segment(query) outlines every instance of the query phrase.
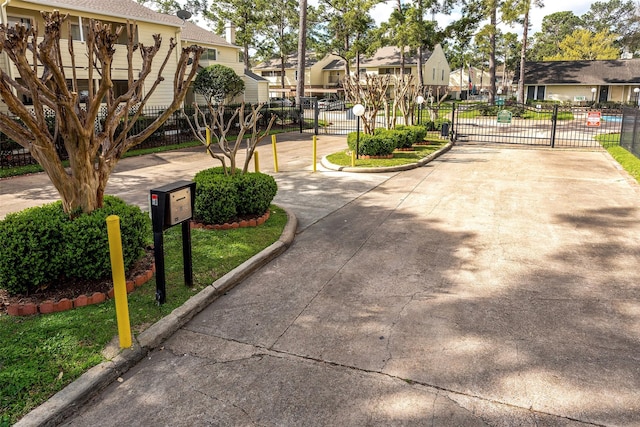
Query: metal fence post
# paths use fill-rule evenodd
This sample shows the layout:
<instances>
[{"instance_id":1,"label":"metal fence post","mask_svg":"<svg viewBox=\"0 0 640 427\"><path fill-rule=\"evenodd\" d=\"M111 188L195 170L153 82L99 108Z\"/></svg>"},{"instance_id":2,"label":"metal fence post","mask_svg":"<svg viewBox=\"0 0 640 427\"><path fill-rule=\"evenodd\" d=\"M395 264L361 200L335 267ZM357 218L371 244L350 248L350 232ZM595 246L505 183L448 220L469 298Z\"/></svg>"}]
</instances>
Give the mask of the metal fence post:
<instances>
[{"instance_id":1,"label":"metal fence post","mask_svg":"<svg viewBox=\"0 0 640 427\"><path fill-rule=\"evenodd\" d=\"M558 104L554 104L553 109L552 116L551 121L552 119L551 143L551 148L555 148L556 130L557 126L558 110Z\"/></svg>"},{"instance_id":2,"label":"metal fence post","mask_svg":"<svg viewBox=\"0 0 640 427\"><path fill-rule=\"evenodd\" d=\"M451 135L450 140L455 141L457 140L456 131L455 121L455 117L456 103L454 102L452 103L451 122Z\"/></svg>"}]
</instances>

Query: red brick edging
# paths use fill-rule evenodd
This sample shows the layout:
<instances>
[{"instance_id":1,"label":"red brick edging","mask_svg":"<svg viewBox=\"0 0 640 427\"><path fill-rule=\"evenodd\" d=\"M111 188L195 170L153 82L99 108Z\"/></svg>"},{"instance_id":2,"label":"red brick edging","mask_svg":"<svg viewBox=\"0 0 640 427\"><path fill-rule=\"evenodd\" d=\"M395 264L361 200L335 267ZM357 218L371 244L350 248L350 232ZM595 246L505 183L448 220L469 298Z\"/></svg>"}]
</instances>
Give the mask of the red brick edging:
<instances>
[{"instance_id":1,"label":"red brick edging","mask_svg":"<svg viewBox=\"0 0 640 427\"><path fill-rule=\"evenodd\" d=\"M248 220L244 220L237 222L230 223L209 225L192 221L191 224L191 228L199 228L206 229L223 230L240 228L247 227L254 227L262 224L267 221L270 215L270 211L268 209L267 212L260 217L254 219Z\"/></svg>"},{"instance_id":2,"label":"red brick edging","mask_svg":"<svg viewBox=\"0 0 640 427\"><path fill-rule=\"evenodd\" d=\"M109 299L113 298L114 293L113 288L106 293L102 292L96 292L91 295L80 295L73 299L64 298L56 302L49 300L44 301L38 304L33 303L17 304L19 303L11 304L7 307L7 314L13 316L25 316L37 314L45 314L64 311L79 307L101 303ZM155 271L155 263L150 269L131 280L126 280L127 293L131 293L135 288L140 286L147 282L152 278Z\"/></svg>"}]
</instances>

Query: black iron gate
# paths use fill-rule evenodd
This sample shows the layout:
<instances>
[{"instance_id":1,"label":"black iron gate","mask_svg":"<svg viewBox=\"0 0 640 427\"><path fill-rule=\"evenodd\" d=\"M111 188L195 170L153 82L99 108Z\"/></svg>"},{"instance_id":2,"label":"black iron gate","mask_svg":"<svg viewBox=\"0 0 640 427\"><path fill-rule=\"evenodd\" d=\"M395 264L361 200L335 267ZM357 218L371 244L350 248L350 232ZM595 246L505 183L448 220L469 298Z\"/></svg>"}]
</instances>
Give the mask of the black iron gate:
<instances>
[{"instance_id":1,"label":"black iron gate","mask_svg":"<svg viewBox=\"0 0 640 427\"><path fill-rule=\"evenodd\" d=\"M622 120L622 111L613 109L600 110L578 107L565 107L555 104L524 105L520 104L492 105L485 103L457 104L454 113L454 137L461 141L488 142L504 144L513 144L556 147L577 147L588 148L601 146L595 136L620 132Z\"/></svg>"}]
</instances>

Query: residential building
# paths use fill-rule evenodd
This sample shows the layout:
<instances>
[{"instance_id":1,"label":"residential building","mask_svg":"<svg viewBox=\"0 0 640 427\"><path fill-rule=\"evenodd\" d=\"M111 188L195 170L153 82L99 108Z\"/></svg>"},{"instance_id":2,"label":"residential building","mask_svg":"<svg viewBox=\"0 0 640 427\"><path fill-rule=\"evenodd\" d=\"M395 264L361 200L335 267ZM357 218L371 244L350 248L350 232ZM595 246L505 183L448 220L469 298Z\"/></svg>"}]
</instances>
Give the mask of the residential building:
<instances>
[{"instance_id":1,"label":"residential building","mask_svg":"<svg viewBox=\"0 0 640 427\"><path fill-rule=\"evenodd\" d=\"M305 96L315 96L319 97L328 96L344 97L342 86L346 73L345 60L335 55L328 55L320 59L311 53L307 55L305 66ZM286 96L294 96L297 82L297 58L294 54L285 59L284 70L281 61L277 59L266 61L257 65L252 69L255 73L269 80L270 84L269 90L272 96L279 94ZM423 86L436 90L445 90L449 82L450 67L441 46L437 45L432 52L426 52L423 56ZM384 47L377 50L371 57L361 58L360 65L360 73L383 75L399 75L401 66L400 50L395 47ZM417 77L418 65L417 55L410 55L407 50L404 60L404 74L411 74ZM351 74L356 72L354 63L349 65Z\"/></svg>"},{"instance_id":2,"label":"residential building","mask_svg":"<svg viewBox=\"0 0 640 427\"><path fill-rule=\"evenodd\" d=\"M527 100L541 100L583 102L614 102L618 103L637 102L637 92L633 90L640 87L640 59L577 61L561 61L529 62L525 63L525 91Z\"/></svg>"},{"instance_id":3,"label":"residential building","mask_svg":"<svg viewBox=\"0 0 640 427\"><path fill-rule=\"evenodd\" d=\"M28 26L37 26L41 32L44 24L40 11L52 12L56 10L69 15L70 28L65 26L62 30L61 49L64 64L71 68L71 56L67 47L71 38L73 45L73 51L76 58L74 71L79 81L80 94L88 89L88 73L86 59L86 37L91 19L111 25L113 29L126 24L128 20L137 24L136 32L133 36L135 42L148 46L154 43L153 34L159 34L162 38L162 46L155 59L151 76L156 75L168 50L169 42L173 37L178 46L163 70L165 81L170 82L177 68L177 58L182 47L194 44L200 45L206 49L199 66L207 66L214 63L219 63L230 67L243 77L243 66L240 55L241 49L228 40L200 27L193 23L174 16L158 13L132 0L5 0L2 4L0 12L1 22L10 25L21 23ZM116 94L126 92L128 84L127 30L121 32L117 44L112 69L112 77ZM147 105L152 106L168 106L173 98L173 84L160 84L150 98ZM19 80L19 72L3 52L0 56L0 67L12 77ZM134 73L140 70L142 62L140 55L136 53L133 57ZM199 99L191 92L184 103L191 103ZM247 100L253 102L258 101L259 90L251 94L257 98ZM67 76L71 79L72 71L68 70ZM147 86L153 84L150 76ZM266 81L263 85L266 93ZM24 101L29 102L28 96Z\"/></svg>"},{"instance_id":4,"label":"residential building","mask_svg":"<svg viewBox=\"0 0 640 427\"><path fill-rule=\"evenodd\" d=\"M480 68L472 66L466 66L452 70L450 74L449 87L449 93L452 98L457 99L461 99L474 98L487 99L490 88L490 74L487 68ZM503 78L504 72L500 66L500 70L496 70L496 89L501 95L508 96L513 93L513 89L511 80Z\"/></svg>"}]
</instances>

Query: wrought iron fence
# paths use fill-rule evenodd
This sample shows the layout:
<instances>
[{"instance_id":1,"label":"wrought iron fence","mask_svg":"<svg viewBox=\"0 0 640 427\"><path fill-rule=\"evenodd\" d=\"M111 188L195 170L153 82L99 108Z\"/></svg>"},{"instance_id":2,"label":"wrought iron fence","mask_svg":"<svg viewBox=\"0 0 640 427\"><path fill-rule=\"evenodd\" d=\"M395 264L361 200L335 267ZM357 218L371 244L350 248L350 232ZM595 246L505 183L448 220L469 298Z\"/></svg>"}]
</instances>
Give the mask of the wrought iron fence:
<instances>
[{"instance_id":1,"label":"wrought iron fence","mask_svg":"<svg viewBox=\"0 0 640 427\"><path fill-rule=\"evenodd\" d=\"M500 105L491 105L487 103L467 103L456 106L454 128L457 139L481 142L533 145L556 147L599 147L600 143L595 136L620 132L622 117L622 110L608 109L597 110L579 107L566 107L555 104L530 105L511 103Z\"/></svg>"},{"instance_id":2,"label":"wrought iron fence","mask_svg":"<svg viewBox=\"0 0 640 427\"><path fill-rule=\"evenodd\" d=\"M193 116L194 108L187 108L174 112L152 135L135 148L152 148L179 144L195 140L192 130L188 122L188 116ZM298 109L292 106L279 106L275 107L263 106L261 112L263 116L259 123L259 128L264 129L272 116L277 116L271 130L286 131L293 131L312 126L311 123L302 123ZM37 163L28 150L12 140L6 135L0 132L0 168L9 168L19 166L25 166ZM143 130L165 111L166 107L159 106L146 107L129 132L130 135L135 135ZM69 158L66 151L62 137L58 135L55 145L59 156L63 161ZM46 120L49 126L49 132L53 135L55 131L55 112L49 109L46 113ZM225 107L225 121L231 120L234 112L239 105ZM229 134L233 135L237 134L239 116L235 116L231 124ZM96 130L102 130L106 116L103 114L98 117L95 124ZM245 105L245 114L251 113L251 105ZM122 131L123 124L116 130L116 134ZM207 111L206 106L202 106L203 111ZM14 120L19 120L16 116Z\"/></svg>"},{"instance_id":3,"label":"wrought iron fence","mask_svg":"<svg viewBox=\"0 0 640 427\"><path fill-rule=\"evenodd\" d=\"M317 134L342 135L357 131L358 121L352 109L352 104L341 101L337 101L324 105L318 105L316 98L304 98L302 102L302 117L307 126L302 131ZM451 127L452 107L449 103L440 105L434 105L416 106L413 112L406 119L398 110L392 118L392 111L379 110L375 120L375 128L386 128L404 124L423 125L433 134L441 135L443 126L445 129L445 136L448 136ZM359 129L363 131L362 122Z\"/></svg>"},{"instance_id":4,"label":"wrought iron fence","mask_svg":"<svg viewBox=\"0 0 640 427\"><path fill-rule=\"evenodd\" d=\"M620 135L620 145L628 151L634 154L638 158L640 158L640 109L628 108L624 108Z\"/></svg>"}]
</instances>

